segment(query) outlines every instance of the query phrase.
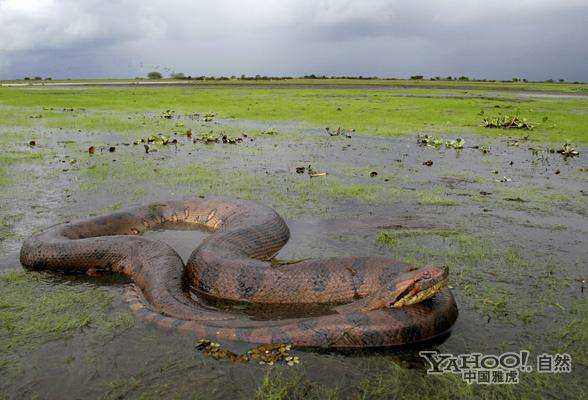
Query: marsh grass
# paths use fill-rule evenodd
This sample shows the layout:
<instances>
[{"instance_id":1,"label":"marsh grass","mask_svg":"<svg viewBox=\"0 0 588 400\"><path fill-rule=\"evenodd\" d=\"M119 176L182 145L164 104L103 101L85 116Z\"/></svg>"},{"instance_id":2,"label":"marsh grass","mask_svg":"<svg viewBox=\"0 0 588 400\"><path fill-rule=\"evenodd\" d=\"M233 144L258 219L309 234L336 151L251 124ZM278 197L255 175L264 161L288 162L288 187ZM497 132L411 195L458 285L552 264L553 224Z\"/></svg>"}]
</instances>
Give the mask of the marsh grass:
<instances>
[{"instance_id":1,"label":"marsh grass","mask_svg":"<svg viewBox=\"0 0 588 400\"><path fill-rule=\"evenodd\" d=\"M571 353L575 365L580 365L584 367L588 367L588 349L586 345L588 342L588 300L584 298L573 300L570 310L570 319L561 327L557 333L557 337L562 343L559 350L563 352Z\"/></svg>"},{"instance_id":2,"label":"marsh grass","mask_svg":"<svg viewBox=\"0 0 588 400\"><path fill-rule=\"evenodd\" d=\"M427 375L419 370L404 368L394 363L390 363L390 367L373 378L363 381L361 385L362 390L357 399L387 399L392 398L406 400L466 399L486 399L514 400L523 399L529 400L553 396L558 398L564 393L571 398L578 398L579 392L583 390L576 384L563 380L558 376L535 373L520 373L520 383L515 385L473 385L465 383L458 374Z\"/></svg>"},{"instance_id":3,"label":"marsh grass","mask_svg":"<svg viewBox=\"0 0 588 400\"><path fill-rule=\"evenodd\" d=\"M255 400L288 400L292 399L327 400L335 400L340 398L341 394L337 387L331 388L312 381L305 377L300 371L280 368L275 368L265 373L260 384L255 393Z\"/></svg>"},{"instance_id":4,"label":"marsh grass","mask_svg":"<svg viewBox=\"0 0 588 400\"><path fill-rule=\"evenodd\" d=\"M37 162L43 159L45 154L39 150L26 147L22 142L24 137L20 134L14 133L5 133L0 136L0 187L7 185L14 181L14 177L12 171L13 166L20 163L28 163Z\"/></svg>"},{"instance_id":5,"label":"marsh grass","mask_svg":"<svg viewBox=\"0 0 588 400\"><path fill-rule=\"evenodd\" d=\"M417 196L419 204L426 206L457 206L459 203L448 196L446 191L440 188L429 190L422 190L417 192Z\"/></svg>"},{"instance_id":6,"label":"marsh grass","mask_svg":"<svg viewBox=\"0 0 588 400\"><path fill-rule=\"evenodd\" d=\"M309 127L326 126L339 126L356 129L358 133L366 133L384 136L391 136L427 130L442 132L449 130L457 134L467 132L495 135L499 133L479 127L479 114L480 109L491 111L498 105L512 105L512 111L538 121L548 114L550 123L541 125L533 131L532 139L543 141L561 141L561 132L566 132L567 139L579 144L587 144L584 112L576 112L588 108L585 99L536 98L523 101L505 92L498 98L486 98L481 93L464 96L462 91L447 89L442 91L449 96L440 96L439 89L360 90L331 86L318 88L281 87L277 96L276 89L269 89L260 85L251 87L180 87L150 88L146 87L110 88L91 87L83 88L51 88L30 90L26 88L0 88L0 105L28 109L41 106L57 108L84 108L89 116L93 112L115 112L113 120L85 116L75 117L69 116L49 122L54 126L61 123L87 129L106 125L113 129L129 130L136 121L117 117L125 113L158 112L170 108L180 113L208 112L212 109L220 118L234 118L268 122L277 121L297 121ZM33 124L28 119L21 119L12 123ZM40 118L37 123L44 124L44 119Z\"/></svg>"},{"instance_id":7,"label":"marsh grass","mask_svg":"<svg viewBox=\"0 0 588 400\"><path fill-rule=\"evenodd\" d=\"M311 381L296 371L282 370L273 370L266 372L256 391L255 400L337 399L344 398L359 400L382 400L387 399L410 400L435 400L439 399L528 400L550 397L558 398L562 395L570 396L566 398L581 398L583 389L576 382L571 382L564 377L550 374L528 373L521 373L519 385L474 385L465 383L459 374L427 375L423 370L405 368L392 361L388 361L371 376L358 382L355 388L344 393L337 388Z\"/></svg>"},{"instance_id":8,"label":"marsh grass","mask_svg":"<svg viewBox=\"0 0 588 400\"><path fill-rule=\"evenodd\" d=\"M15 355L28 353L51 341L67 339L76 334L87 331L93 332L93 339L104 340L115 333L129 328L135 324L135 318L128 312L111 313L109 310L114 296L105 289L83 285L73 285L66 282L55 282L49 274L36 272L8 271L0 275L0 348L0 370L4 368L17 374L21 366Z\"/></svg>"},{"instance_id":9,"label":"marsh grass","mask_svg":"<svg viewBox=\"0 0 588 400\"><path fill-rule=\"evenodd\" d=\"M544 316L545 310L557 301L557 293L565 286L570 285L570 278L554 272L554 264L548 261L538 264L526 258L517 244L498 244L496 238L473 235L461 232L443 230L439 232L424 230L409 231L383 230L376 237L376 241L391 250L392 256L419 265L447 265L450 269L450 281L459 291L464 302L471 305L472 309L484 315L490 315L505 323L516 325L534 323ZM540 295L521 295L522 288L541 288Z\"/></svg>"}]
</instances>

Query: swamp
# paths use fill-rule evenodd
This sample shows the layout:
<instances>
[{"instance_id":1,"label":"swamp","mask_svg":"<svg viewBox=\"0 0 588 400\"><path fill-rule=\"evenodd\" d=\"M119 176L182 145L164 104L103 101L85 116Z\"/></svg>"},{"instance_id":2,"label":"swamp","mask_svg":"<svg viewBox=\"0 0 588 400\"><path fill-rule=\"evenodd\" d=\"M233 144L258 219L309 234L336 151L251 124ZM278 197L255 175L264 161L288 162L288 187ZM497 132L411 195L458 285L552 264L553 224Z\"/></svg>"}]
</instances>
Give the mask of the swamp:
<instances>
[{"instance_id":1,"label":"swamp","mask_svg":"<svg viewBox=\"0 0 588 400\"><path fill-rule=\"evenodd\" d=\"M50 398L145 399L427 399L450 398L487 399L585 398L588 375L588 303L586 297L588 246L588 91L586 84L295 79L276 81L208 81L141 84L137 81L73 81L0 86L0 399ZM441 265L449 267L449 282L460 314L450 333L433 341L410 347L353 351L293 348L287 363L235 362L198 351L198 339L162 329L135 318L122 296L129 280L116 275L84 276L24 270L19 261L19 250L25 238L61 222L111 213L131 206L200 195L215 195L258 201L275 209L286 220L292 238L277 256L281 261L330 256L386 256L419 265ZM427 374L428 363L418 354L425 349L454 354L528 351L531 366L539 354L570 354L573 368L569 373L520 372L518 384L492 385L466 383L458 373ZM206 235L202 232L162 230L145 233L147 237L169 243L185 261ZM252 347L242 343L220 343L238 354Z\"/></svg>"}]
</instances>

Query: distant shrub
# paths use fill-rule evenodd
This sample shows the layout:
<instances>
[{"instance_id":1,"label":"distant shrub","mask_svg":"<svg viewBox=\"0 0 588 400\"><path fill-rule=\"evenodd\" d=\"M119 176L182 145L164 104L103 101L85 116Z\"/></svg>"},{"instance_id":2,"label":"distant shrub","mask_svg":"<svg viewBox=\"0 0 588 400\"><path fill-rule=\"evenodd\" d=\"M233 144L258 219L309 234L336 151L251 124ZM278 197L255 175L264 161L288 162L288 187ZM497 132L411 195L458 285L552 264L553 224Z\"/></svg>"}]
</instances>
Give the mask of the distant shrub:
<instances>
[{"instance_id":1,"label":"distant shrub","mask_svg":"<svg viewBox=\"0 0 588 400\"><path fill-rule=\"evenodd\" d=\"M469 81L470 79L469 77L465 76L460 76L458 79L461 81Z\"/></svg>"},{"instance_id":2,"label":"distant shrub","mask_svg":"<svg viewBox=\"0 0 588 400\"><path fill-rule=\"evenodd\" d=\"M415 76L411 76L410 79L413 80L422 80L424 77L421 75L413 75Z\"/></svg>"},{"instance_id":3,"label":"distant shrub","mask_svg":"<svg viewBox=\"0 0 588 400\"><path fill-rule=\"evenodd\" d=\"M186 77L184 73L173 73L169 76L173 79L181 80L182 79L191 79L188 77Z\"/></svg>"},{"instance_id":4,"label":"distant shrub","mask_svg":"<svg viewBox=\"0 0 588 400\"><path fill-rule=\"evenodd\" d=\"M152 71L148 73L147 76L149 79L162 79L162 74L160 72L154 71Z\"/></svg>"}]
</instances>

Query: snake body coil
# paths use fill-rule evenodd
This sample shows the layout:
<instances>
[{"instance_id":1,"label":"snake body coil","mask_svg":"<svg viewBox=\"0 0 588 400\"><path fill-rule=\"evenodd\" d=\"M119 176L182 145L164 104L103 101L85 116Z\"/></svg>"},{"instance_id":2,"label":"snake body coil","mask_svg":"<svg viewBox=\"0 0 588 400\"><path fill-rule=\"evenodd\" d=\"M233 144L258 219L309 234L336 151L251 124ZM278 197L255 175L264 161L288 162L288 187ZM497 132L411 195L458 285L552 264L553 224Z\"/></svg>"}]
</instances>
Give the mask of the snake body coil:
<instances>
[{"instance_id":1,"label":"snake body coil","mask_svg":"<svg viewBox=\"0 0 588 400\"><path fill-rule=\"evenodd\" d=\"M272 209L253 202L215 198L158 203L98 217L57 225L27 239L21 248L21 263L28 269L86 273L95 270L104 270L126 275L136 284L127 290L126 296L137 315L160 326L194 334L199 337L262 343L288 343L299 346L344 347L368 347L402 345L429 339L448 330L457 318L457 307L449 289L444 288L425 301L399 308L373 307L370 299L394 290L402 274L411 274L414 268L402 262L380 257L349 257L314 259L279 265L269 261L289 240L289 230L282 218ZM345 304L324 315L270 320L261 320L211 307L209 299L293 307L318 304ZM186 265L173 249L164 243L138 236L147 230L166 227L184 227L208 230L212 232L191 255Z\"/></svg>"}]
</instances>

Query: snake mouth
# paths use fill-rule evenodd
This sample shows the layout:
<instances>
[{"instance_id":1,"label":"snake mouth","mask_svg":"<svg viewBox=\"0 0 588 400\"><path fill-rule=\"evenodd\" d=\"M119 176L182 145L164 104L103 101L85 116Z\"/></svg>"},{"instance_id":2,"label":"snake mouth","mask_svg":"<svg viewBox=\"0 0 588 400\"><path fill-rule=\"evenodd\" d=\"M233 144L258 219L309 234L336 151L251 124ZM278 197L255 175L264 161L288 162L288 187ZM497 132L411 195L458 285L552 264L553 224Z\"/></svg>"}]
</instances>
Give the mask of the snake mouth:
<instances>
[{"instance_id":1,"label":"snake mouth","mask_svg":"<svg viewBox=\"0 0 588 400\"><path fill-rule=\"evenodd\" d=\"M428 288L427 289L418 291L414 294L414 288L409 286L396 298L400 299L394 302L390 306L394 308L399 308L401 307L418 303L434 296L435 295L448 285L448 278L444 278Z\"/></svg>"}]
</instances>

